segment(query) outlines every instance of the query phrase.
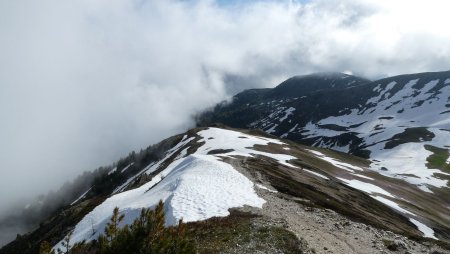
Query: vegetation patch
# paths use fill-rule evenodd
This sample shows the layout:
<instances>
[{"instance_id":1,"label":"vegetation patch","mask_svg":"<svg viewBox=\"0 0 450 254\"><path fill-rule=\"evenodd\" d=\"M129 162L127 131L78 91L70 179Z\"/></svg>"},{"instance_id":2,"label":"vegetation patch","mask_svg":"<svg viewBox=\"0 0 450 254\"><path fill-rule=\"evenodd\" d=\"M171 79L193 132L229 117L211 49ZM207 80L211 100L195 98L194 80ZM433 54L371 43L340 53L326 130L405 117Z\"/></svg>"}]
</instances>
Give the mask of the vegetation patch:
<instances>
[{"instance_id":1,"label":"vegetation patch","mask_svg":"<svg viewBox=\"0 0 450 254\"><path fill-rule=\"evenodd\" d=\"M348 128L346 127L334 124L325 124L323 125L318 125L318 127L331 130L338 131L348 131Z\"/></svg>"},{"instance_id":2,"label":"vegetation patch","mask_svg":"<svg viewBox=\"0 0 450 254\"><path fill-rule=\"evenodd\" d=\"M231 215L224 217L215 217L204 221L187 223L188 233L188 240L197 245L197 253L297 253L303 253L308 249L306 241L301 241L291 232L283 228L267 224L263 220L260 216L231 209Z\"/></svg>"},{"instance_id":3,"label":"vegetation patch","mask_svg":"<svg viewBox=\"0 0 450 254\"><path fill-rule=\"evenodd\" d=\"M426 166L431 169L437 169L442 170L448 172L450 171L450 164L446 162L448 161L450 155L448 149L440 148L434 146L428 145L424 145L425 149L433 153L431 155L427 157L427 162Z\"/></svg>"},{"instance_id":4,"label":"vegetation patch","mask_svg":"<svg viewBox=\"0 0 450 254\"><path fill-rule=\"evenodd\" d=\"M391 140L386 143L384 149L391 149L405 143L431 141L435 136L436 135L432 132L428 131L426 127L417 127L413 128L407 128L401 133L394 135L391 139Z\"/></svg>"},{"instance_id":5,"label":"vegetation patch","mask_svg":"<svg viewBox=\"0 0 450 254\"><path fill-rule=\"evenodd\" d=\"M208 153L208 155L221 154L232 152L235 150L233 149L213 149L215 150L208 151L207 155Z\"/></svg>"}]
</instances>

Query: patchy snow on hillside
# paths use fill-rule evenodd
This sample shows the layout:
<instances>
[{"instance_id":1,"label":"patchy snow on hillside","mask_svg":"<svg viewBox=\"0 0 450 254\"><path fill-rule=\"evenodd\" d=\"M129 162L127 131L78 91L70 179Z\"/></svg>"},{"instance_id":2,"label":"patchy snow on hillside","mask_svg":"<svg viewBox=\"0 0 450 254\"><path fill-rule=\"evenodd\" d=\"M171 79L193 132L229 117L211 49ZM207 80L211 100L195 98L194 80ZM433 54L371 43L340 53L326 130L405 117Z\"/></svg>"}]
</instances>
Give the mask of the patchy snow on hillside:
<instances>
[{"instance_id":1,"label":"patchy snow on hillside","mask_svg":"<svg viewBox=\"0 0 450 254\"><path fill-rule=\"evenodd\" d=\"M92 189L92 187L90 188L82 194L75 200L69 205L72 205L76 203L85 197L88 192Z\"/></svg>"},{"instance_id":2,"label":"patchy snow on hillside","mask_svg":"<svg viewBox=\"0 0 450 254\"><path fill-rule=\"evenodd\" d=\"M402 213L407 215L411 215L415 217L418 217L413 213L412 213L401 207L396 203L393 201L380 196L373 196L372 194L372 198L373 198ZM422 223L413 218L409 217L409 219L413 224L417 226L418 230L422 232L424 236L425 237L434 239L438 240L435 235L433 229Z\"/></svg>"},{"instance_id":3,"label":"patchy snow on hillside","mask_svg":"<svg viewBox=\"0 0 450 254\"><path fill-rule=\"evenodd\" d=\"M253 157L256 155L260 155L268 157L278 161L281 164L290 167L297 167L287 162L290 160L297 158L293 156L284 154L275 154L256 150L252 147L256 145L267 145L270 143L281 145L285 145L286 144L278 140L262 137L258 137L230 130L226 130L217 128L208 128L207 130L203 130L197 133L204 138L197 142L206 142L203 146L198 149L196 153L205 154L209 151L217 149L228 150L233 150L233 151L217 155L220 156L234 156Z\"/></svg>"},{"instance_id":4,"label":"patchy snow on hillside","mask_svg":"<svg viewBox=\"0 0 450 254\"><path fill-rule=\"evenodd\" d=\"M428 157L433 153L423 147L427 144L442 148L450 146L450 135L446 130L450 129L450 118L440 113L446 106L450 97L450 86L441 87L438 91L433 91L440 80L432 80L424 84L422 88L418 89L414 87L421 80L413 79L406 83L403 88L394 93L394 88L398 85L395 81L384 86L378 85L372 90L379 93L367 101L365 107L352 109L347 114L325 118L315 123L310 122L302 128L303 134L310 138L319 137L314 146L329 148L344 152L349 152L350 146L339 146L335 142L324 143L320 137L332 138L351 131L364 141L363 146L370 151L370 156L373 162L370 168L384 175L399 178L414 184L425 191L431 192L426 186L443 187L448 187L448 180L440 179L439 174L448 174L436 169L430 169L426 166ZM390 149L385 148L385 143L397 134L402 133L408 128L412 128L425 125L435 136L431 141L416 143L404 143ZM339 131L328 129L322 126L335 125L348 129L348 131ZM336 164L332 160L330 163Z\"/></svg>"},{"instance_id":5,"label":"patchy snow on hillside","mask_svg":"<svg viewBox=\"0 0 450 254\"><path fill-rule=\"evenodd\" d=\"M107 173L109 174L107 175L110 175L114 173L117 169L117 167L115 167Z\"/></svg>"},{"instance_id":6,"label":"patchy snow on hillside","mask_svg":"<svg viewBox=\"0 0 450 254\"><path fill-rule=\"evenodd\" d=\"M353 170L362 171L364 170L360 167L356 166L346 163L340 161L334 158L330 157L327 156L320 152L313 150L307 150L309 151L317 156L323 160L337 167L353 173L356 172Z\"/></svg>"},{"instance_id":7,"label":"patchy snow on hillside","mask_svg":"<svg viewBox=\"0 0 450 254\"><path fill-rule=\"evenodd\" d=\"M122 174L124 172L134 164L134 162L131 163L122 169L121 172Z\"/></svg>"},{"instance_id":8,"label":"patchy snow on hillside","mask_svg":"<svg viewBox=\"0 0 450 254\"><path fill-rule=\"evenodd\" d=\"M355 179L349 180L342 178L337 178L340 180L350 187L357 189L370 194L376 193L377 194L381 194L390 197L394 197L392 194L381 188L377 186L366 182L360 181Z\"/></svg>"},{"instance_id":9,"label":"patchy snow on hillside","mask_svg":"<svg viewBox=\"0 0 450 254\"><path fill-rule=\"evenodd\" d=\"M293 113L296 109L292 107L291 107L284 111L285 115L280 118L279 117L279 122L283 122L285 120L291 115L293 114Z\"/></svg>"},{"instance_id":10,"label":"patchy snow on hillside","mask_svg":"<svg viewBox=\"0 0 450 254\"><path fill-rule=\"evenodd\" d=\"M265 186L261 184L255 184L256 186L257 187L264 190L274 193L278 193L278 191L270 189Z\"/></svg>"},{"instance_id":11,"label":"patchy snow on hillside","mask_svg":"<svg viewBox=\"0 0 450 254\"><path fill-rule=\"evenodd\" d=\"M424 224L412 218L409 218L410 221L417 226L418 230L421 231L424 235L424 237L431 238L437 240L439 239L435 237L434 230Z\"/></svg>"},{"instance_id":12,"label":"patchy snow on hillside","mask_svg":"<svg viewBox=\"0 0 450 254\"><path fill-rule=\"evenodd\" d=\"M71 242L96 239L103 230L110 218L114 207L119 207L119 212L125 216L122 224L129 224L137 217L143 207L154 207L161 200L165 201L166 225L175 225L180 218L187 222L207 219L216 216L225 216L229 215L228 209L234 207L240 207L247 205L261 208L265 201L257 196L254 190L254 184L230 165L219 160L213 156L195 154L175 161L149 182L138 188L117 194L109 198L83 218L76 226L73 232ZM95 234L91 233L94 226ZM61 247L60 242L55 248Z\"/></svg>"},{"instance_id":13,"label":"patchy snow on hillside","mask_svg":"<svg viewBox=\"0 0 450 254\"><path fill-rule=\"evenodd\" d=\"M371 168L384 175L403 179L410 183L421 186L430 185L436 187L446 187L449 181L433 176L436 174L447 174L437 169L430 169L426 166L427 162L427 158L433 153L424 148L424 143L407 143L398 146L394 149L386 149L377 153L376 158L377 162L371 163ZM385 171L379 169L384 168L388 169Z\"/></svg>"},{"instance_id":14,"label":"patchy snow on hillside","mask_svg":"<svg viewBox=\"0 0 450 254\"><path fill-rule=\"evenodd\" d=\"M187 135L184 135L182 139L177 145L172 148L167 152L165 157L156 163L146 168L148 169L144 172L147 174L150 174L157 170L161 165L162 163L174 155L178 150L186 145L190 142L196 138L192 137L189 137L189 139Z\"/></svg>"},{"instance_id":15,"label":"patchy snow on hillside","mask_svg":"<svg viewBox=\"0 0 450 254\"><path fill-rule=\"evenodd\" d=\"M302 170L314 175L326 180L330 180L329 178L319 173L315 172L314 171L303 168Z\"/></svg>"},{"instance_id":16,"label":"patchy snow on hillside","mask_svg":"<svg viewBox=\"0 0 450 254\"><path fill-rule=\"evenodd\" d=\"M265 201L257 195L254 189L254 183L236 170L229 164L222 161L222 157L239 156L251 157L257 155L269 157L276 160L280 163L290 167L295 167L287 162L295 157L284 154L274 154L254 150L254 145L267 145L271 143L283 145L280 141L273 139L248 135L239 132L215 128L210 128L197 132L201 138L198 142L203 143L194 154L189 155L185 154L187 145L196 138L184 136L180 142L166 153L165 158L158 162L148 166L117 189L114 195L107 199L88 214L77 224L73 232L71 242L96 239L103 230L111 215L114 207L119 207L119 212L125 216L122 224L129 224L138 216L142 208L152 208L162 199L165 203L166 225L175 225L180 218L187 222L207 219L216 216L225 216L229 215L228 209L234 207L241 207L245 205L261 208ZM145 172L155 172L163 162L172 157L177 151L180 155L150 181L138 188L119 193L136 177ZM207 155L208 152L216 149L233 150L225 154ZM61 242L54 247L61 247Z\"/></svg>"},{"instance_id":17,"label":"patchy snow on hillside","mask_svg":"<svg viewBox=\"0 0 450 254\"><path fill-rule=\"evenodd\" d=\"M386 198L379 196L377 196L371 195L371 197L390 207L393 208L393 209L405 214L414 215L414 216L416 215L407 210L401 207L395 202Z\"/></svg>"},{"instance_id":18,"label":"patchy snow on hillside","mask_svg":"<svg viewBox=\"0 0 450 254\"><path fill-rule=\"evenodd\" d=\"M290 133L291 133L297 129L298 125L299 124L295 124L294 127L292 127L289 131L285 133L280 136L282 138L286 138L289 134Z\"/></svg>"},{"instance_id":19,"label":"patchy snow on hillside","mask_svg":"<svg viewBox=\"0 0 450 254\"><path fill-rule=\"evenodd\" d=\"M140 176L145 172L152 166L155 164L153 163L151 163L151 164L142 170L140 172L129 178L128 178L126 182L115 188L112 194L116 194L123 191L124 190L129 186L129 184L133 183L135 179L136 179Z\"/></svg>"}]
</instances>

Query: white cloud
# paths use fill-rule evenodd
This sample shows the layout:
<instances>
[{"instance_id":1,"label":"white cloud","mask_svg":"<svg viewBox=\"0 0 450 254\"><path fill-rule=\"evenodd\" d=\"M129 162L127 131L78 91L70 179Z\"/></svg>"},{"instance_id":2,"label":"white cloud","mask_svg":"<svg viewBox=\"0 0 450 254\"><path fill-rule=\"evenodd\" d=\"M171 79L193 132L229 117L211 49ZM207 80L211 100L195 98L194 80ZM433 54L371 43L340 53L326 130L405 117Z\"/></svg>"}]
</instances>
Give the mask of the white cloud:
<instances>
[{"instance_id":1,"label":"white cloud","mask_svg":"<svg viewBox=\"0 0 450 254\"><path fill-rule=\"evenodd\" d=\"M44 0L38 1L0 1L0 114L2 121L0 128L0 202L7 205L13 196L39 192L58 185L82 171L109 163L133 149L138 149L192 126L191 115L244 88L272 86L292 75L320 71L346 71L371 78L404 73L441 70L448 68L450 60L450 33L446 26L450 21L447 1L330 0L292 1L241 1L234 5L220 5L212 1L81 0L77 1ZM228 84L223 81L237 80L243 83Z\"/></svg>"}]
</instances>

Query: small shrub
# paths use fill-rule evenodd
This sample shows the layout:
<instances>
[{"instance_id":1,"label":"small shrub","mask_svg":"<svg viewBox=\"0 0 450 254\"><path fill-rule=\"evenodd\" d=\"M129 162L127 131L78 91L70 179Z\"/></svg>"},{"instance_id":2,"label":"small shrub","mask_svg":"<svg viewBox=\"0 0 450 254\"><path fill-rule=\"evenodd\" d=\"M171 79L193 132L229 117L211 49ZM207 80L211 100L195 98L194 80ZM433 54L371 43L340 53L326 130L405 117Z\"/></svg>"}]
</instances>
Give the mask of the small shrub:
<instances>
[{"instance_id":1,"label":"small shrub","mask_svg":"<svg viewBox=\"0 0 450 254\"><path fill-rule=\"evenodd\" d=\"M135 219L131 225L126 225L120 229L119 225L125 216L120 215L117 206L113 211L112 217L105 227L105 232L99 236L97 240L90 243L83 242L70 245L70 241L71 233L64 239L63 244L64 250L58 250L58 254L145 254L164 253L168 254L183 253L195 253L195 248L193 244L186 239L186 225L181 219L176 226L164 227L165 216L163 203L161 200L154 210L143 208L139 217ZM41 244L40 254L54 254L46 241Z\"/></svg>"}]
</instances>

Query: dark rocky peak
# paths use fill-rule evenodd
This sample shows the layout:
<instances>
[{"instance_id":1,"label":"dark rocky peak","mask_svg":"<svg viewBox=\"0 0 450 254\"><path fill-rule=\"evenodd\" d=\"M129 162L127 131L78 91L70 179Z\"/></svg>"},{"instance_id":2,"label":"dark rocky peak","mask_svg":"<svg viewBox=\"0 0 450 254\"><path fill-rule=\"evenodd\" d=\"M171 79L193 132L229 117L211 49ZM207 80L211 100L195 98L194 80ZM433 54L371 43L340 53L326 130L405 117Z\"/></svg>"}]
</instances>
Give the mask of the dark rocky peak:
<instances>
[{"instance_id":1,"label":"dark rocky peak","mask_svg":"<svg viewBox=\"0 0 450 254\"><path fill-rule=\"evenodd\" d=\"M286 80L276 87L269 93L272 98L288 97L307 96L313 93L325 90L333 90L351 87L358 86L370 83L371 81L366 79L346 74L333 72L325 72L321 73L316 73L308 75L295 76Z\"/></svg>"}]
</instances>

